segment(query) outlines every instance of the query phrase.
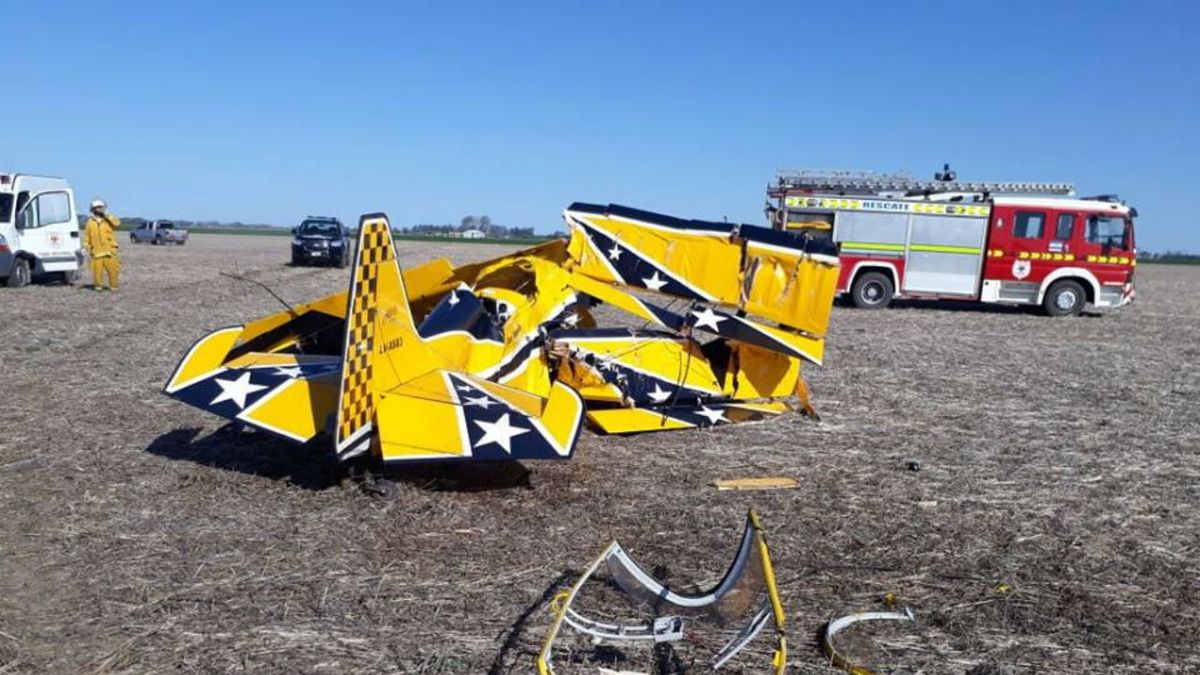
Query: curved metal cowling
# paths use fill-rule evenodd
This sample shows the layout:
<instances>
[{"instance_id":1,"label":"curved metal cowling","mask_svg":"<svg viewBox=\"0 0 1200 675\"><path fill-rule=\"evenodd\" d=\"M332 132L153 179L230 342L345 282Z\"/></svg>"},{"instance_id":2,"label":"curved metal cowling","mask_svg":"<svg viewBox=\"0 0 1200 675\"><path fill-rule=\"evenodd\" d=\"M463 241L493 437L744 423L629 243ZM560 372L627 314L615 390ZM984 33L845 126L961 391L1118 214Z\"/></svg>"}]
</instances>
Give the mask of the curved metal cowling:
<instances>
[{"instance_id":1,"label":"curved metal cowling","mask_svg":"<svg viewBox=\"0 0 1200 675\"><path fill-rule=\"evenodd\" d=\"M826 625L822 634L822 648L830 660L831 664L846 671L852 675L875 675L875 672L868 668L852 663L848 657L837 651L833 643L833 637L842 630L857 623L867 621L914 621L914 616L910 608L906 607L900 611L874 612L860 612L848 615L829 621Z\"/></svg>"},{"instance_id":2,"label":"curved metal cowling","mask_svg":"<svg viewBox=\"0 0 1200 675\"><path fill-rule=\"evenodd\" d=\"M614 540L591 564L570 590L559 595L552 603L556 616L536 662L539 675L553 675L552 654L553 645L564 623L595 638L613 641L619 640L664 642L685 639L684 618L663 614L668 611L695 620L709 620L725 627L753 612L734 638L713 656L713 667L718 669L756 637L770 622L774 623L777 644L772 661L772 673L783 674L786 662L786 621L766 543L766 538L756 513L752 508L747 515L746 526L735 558L723 577L712 589L698 594L688 594L675 591L645 571ZM640 608L651 612L655 619L648 623L620 625L595 621L574 610L571 606L585 583L604 565L616 584Z\"/></svg>"}]
</instances>

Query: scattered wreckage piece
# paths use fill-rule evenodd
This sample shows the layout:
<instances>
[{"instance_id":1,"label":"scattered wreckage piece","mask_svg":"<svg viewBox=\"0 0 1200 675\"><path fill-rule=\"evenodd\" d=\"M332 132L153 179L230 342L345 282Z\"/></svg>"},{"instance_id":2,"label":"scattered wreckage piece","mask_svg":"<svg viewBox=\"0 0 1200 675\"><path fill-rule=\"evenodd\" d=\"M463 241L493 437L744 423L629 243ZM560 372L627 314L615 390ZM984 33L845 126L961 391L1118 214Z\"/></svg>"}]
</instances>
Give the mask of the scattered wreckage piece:
<instances>
[{"instance_id":1,"label":"scattered wreckage piece","mask_svg":"<svg viewBox=\"0 0 1200 675\"><path fill-rule=\"evenodd\" d=\"M831 664L854 675L875 675L874 671L863 666L855 665L845 656L837 651L833 643L833 637L838 633L848 627L857 623L867 621L914 621L914 616L910 608L906 607L899 611L877 611L859 612L841 617L828 622L822 635L822 647ZM888 598L895 598L890 593Z\"/></svg>"},{"instance_id":2,"label":"scattered wreckage piece","mask_svg":"<svg viewBox=\"0 0 1200 675\"><path fill-rule=\"evenodd\" d=\"M328 435L340 460L365 455L386 462L449 460L565 459L571 457L584 419L601 432L615 434L715 426L770 418L798 407L813 415L800 364L820 362L839 268L830 242L749 225L684 220L614 205L574 204L563 213L571 232L569 240L556 240L494 259L455 267L443 258L401 270L386 215L363 215L349 290L205 336L188 351L165 386L165 393L199 408L302 444ZM590 309L605 302L645 322L641 330L599 327Z\"/></svg>"},{"instance_id":3,"label":"scattered wreckage piece","mask_svg":"<svg viewBox=\"0 0 1200 675\"><path fill-rule=\"evenodd\" d=\"M639 566L616 541L610 543L589 566L569 590L559 594L550 604L555 616L536 661L538 675L553 675L553 648L564 624L601 642L639 641L655 643L685 640L688 622L705 622L719 626L741 625L736 635L712 657L713 669L721 668L769 625L773 626L776 643L772 660L772 672L784 674L787 657L786 619L779 593L764 531L757 513L752 508L748 513L741 541L734 560L720 581L708 591L697 594L687 594L674 591ZM603 569L607 577L638 610L654 617L641 623L617 624L593 620L572 607L583 586Z\"/></svg>"},{"instance_id":4,"label":"scattered wreckage piece","mask_svg":"<svg viewBox=\"0 0 1200 675\"><path fill-rule=\"evenodd\" d=\"M751 478L727 479L717 479L712 482L713 486L722 491L741 491L787 489L794 489L799 487L799 481L789 477L755 477Z\"/></svg>"}]
</instances>

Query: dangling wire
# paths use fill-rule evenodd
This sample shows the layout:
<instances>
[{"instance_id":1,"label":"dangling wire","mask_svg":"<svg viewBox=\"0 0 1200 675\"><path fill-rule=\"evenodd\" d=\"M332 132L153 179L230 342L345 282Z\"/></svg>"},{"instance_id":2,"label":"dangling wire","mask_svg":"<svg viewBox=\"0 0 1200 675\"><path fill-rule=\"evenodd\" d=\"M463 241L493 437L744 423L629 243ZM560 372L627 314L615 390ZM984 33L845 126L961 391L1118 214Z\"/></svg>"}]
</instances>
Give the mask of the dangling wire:
<instances>
[{"instance_id":1,"label":"dangling wire","mask_svg":"<svg viewBox=\"0 0 1200 675\"><path fill-rule=\"evenodd\" d=\"M263 282L239 275L226 272L220 272L221 275L237 280L257 285L266 291L286 308L290 314L294 317L298 316L292 306L288 303Z\"/></svg>"},{"instance_id":2,"label":"dangling wire","mask_svg":"<svg viewBox=\"0 0 1200 675\"><path fill-rule=\"evenodd\" d=\"M692 358L692 351L696 346L692 336L693 327L689 326L685 336L687 348L687 358L681 371L679 379L676 384L675 389L667 406L662 411L662 419L659 426L665 425L668 419L668 413L673 410L677 402L679 395L682 390L687 378Z\"/></svg>"}]
</instances>

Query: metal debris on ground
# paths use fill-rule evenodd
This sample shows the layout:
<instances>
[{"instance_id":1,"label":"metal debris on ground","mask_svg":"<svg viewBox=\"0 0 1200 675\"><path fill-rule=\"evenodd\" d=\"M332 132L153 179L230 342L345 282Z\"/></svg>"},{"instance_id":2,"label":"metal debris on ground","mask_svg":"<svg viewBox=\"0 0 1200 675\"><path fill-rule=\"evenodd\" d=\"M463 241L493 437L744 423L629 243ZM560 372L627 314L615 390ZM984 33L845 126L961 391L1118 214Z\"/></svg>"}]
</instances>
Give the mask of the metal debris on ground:
<instances>
[{"instance_id":1,"label":"metal debris on ground","mask_svg":"<svg viewBox=\"0 0 1200 675\"><path fill-rule=\"evenodd\" d=\"M838 652L833 643L834 636L844 629L857 623L868 621L914 621L914 616L910 608L905 607L899 611L877 611L859 612L841 617L828 622L822 635L822 648L833 666L840 668L854 675L874 675L874 671L866 667L852 663L845 655ZM890 592L884 595L884 604L890 608L894 608L898 603L896 596Z\"/></svg>"},{"instance_id":2,"label":"metal debris on ground","mask_svg":"<svg viewBox=\"0 0 1200 675\"><path fill-rule=\"evenodd\" d=\"M599 642L638 642L657 644L688 640L692 623L723 627L740 627L712 657L713 669L721 668L769 625L773 627L776 643L771 664L772 672L779 675L785 672L787 652L786 620L767 546L766 537L756 511L750 509L740 545L733 562L719 583L704 593L686 594L671 589L634 562L616 541L612 542L589 566L570 589L556 596L550 606L555 616L536 661L539 675L553 675L553 649L563 626L567 625ZM616 588L648 618L633 623L608 623L589 618L573 606L584 587L602 570L607 574L601 581Z\"/></svg>"}]
</instances>

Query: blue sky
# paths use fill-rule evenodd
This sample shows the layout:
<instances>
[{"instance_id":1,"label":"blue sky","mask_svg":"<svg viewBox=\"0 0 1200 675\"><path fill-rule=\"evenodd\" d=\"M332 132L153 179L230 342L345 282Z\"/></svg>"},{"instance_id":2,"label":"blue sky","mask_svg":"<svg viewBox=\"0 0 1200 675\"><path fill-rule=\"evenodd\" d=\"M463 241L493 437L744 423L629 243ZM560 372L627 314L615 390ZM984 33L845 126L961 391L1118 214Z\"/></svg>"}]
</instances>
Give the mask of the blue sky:
<instances>
[{"instance_id":1,"label":"blue sky","mask_svg":"<svg viewBox=\"0 0 1200 675\"><path fill-rule=\"evenodd\" d=\"M1083 193L1117 192L1140 209L1139 246L1200 251L1200 229L1191 221L1200 171L1200 49L1195 38L1200 2L1002 2L826 3L725 2L365 3L352 2L34 3L0 0L10 99L0 110L0 168L67 176L83 200L102 194L117 214L291 224L307 213L330 213L352 221L362 212L385 210L396 224L457 221L465 214L489 214L495 222L547 231L561 227L560 211L572 201L615 202L682 216L762 223L764 187L777 168L803 167L908 170L923 177L948 160L964 179L1075 181Z\"/></svg>"}]
</instances>

